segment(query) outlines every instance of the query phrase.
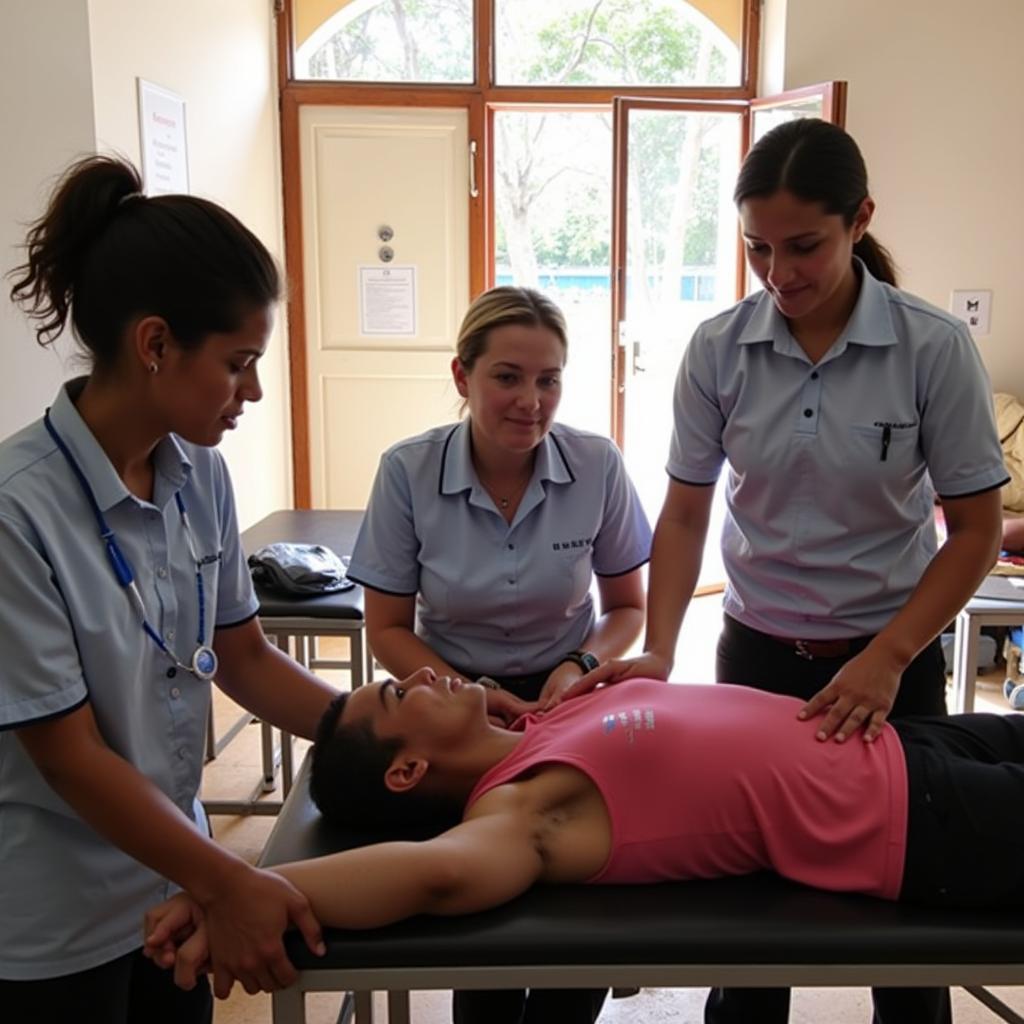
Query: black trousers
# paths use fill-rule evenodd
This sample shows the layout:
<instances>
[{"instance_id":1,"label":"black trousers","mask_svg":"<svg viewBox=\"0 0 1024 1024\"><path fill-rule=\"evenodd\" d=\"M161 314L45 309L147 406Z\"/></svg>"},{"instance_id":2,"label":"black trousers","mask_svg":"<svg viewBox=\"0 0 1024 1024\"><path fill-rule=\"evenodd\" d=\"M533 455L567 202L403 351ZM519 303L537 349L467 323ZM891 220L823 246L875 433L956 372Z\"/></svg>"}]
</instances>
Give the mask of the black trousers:
<instances>
[{"instance_id":1,"label":"black trousers","mask_svg":"<svg viewBox=\"0 0 1024 1024\"><path fill-rule=\"evenodd\" d=\"M507 990L466 990L453 992L453 1024L592 1024L599 1017L608 989L532 989L528 991L511 989ZM530 675L511 677L492 677L506 689L524 700L537 700L550 672L541 672ZM474 680L481 672L458 670L461 675Z\"/></svg>"},{"instance_id":2,"label":"black trousers","mask_svg":"<svg viewBox=\"0 0 1024 1024\"><path fill-rule=\"evenodd\" d=\"M1024 908L1024 790L1024 715L972 714L950 716L939 721L909 717L893 723L903 744L908 770L908 834L901 900L943 907Z\"/></svg>"},{"instance_id":3,"label":"black trousers","mask_svg":"<svg viewBox=\"0 0 1024 1024\"><path fill-rule=\"evenodd\" d=\"M866 646L870 637L855 645L852 653L843 658L807 660L790 647L725 616L716 656L716 680L807 699L828 683L844 663ZM790 989L775 988L719 989L711 989L705 1008L705 1024L784 1024L789 1015ZM905 670L890 717L897 719L905 715L945 715L945 672L941 646L936 638ZM929 988L875 988L873 1024L951 1024L952 1018L948 989Z\"/></svg>"},{"instance_id":4,"label":"black trousers","mask_svg":"<svg viewBox=\"0 0 1024 1024\"><path fill-rule=\"evenodd\" d=\"M201 978L193 990L186 992L174 986L172 971L158 968L138 950L102 965L74 974L32 981L0 980L0 1006L4 1021L38 1024L62 1024L66 1021L74 1021L78 1024L210 1024L213 1017L213 1001L207 978Z\"/></svg>"}]
</instances>

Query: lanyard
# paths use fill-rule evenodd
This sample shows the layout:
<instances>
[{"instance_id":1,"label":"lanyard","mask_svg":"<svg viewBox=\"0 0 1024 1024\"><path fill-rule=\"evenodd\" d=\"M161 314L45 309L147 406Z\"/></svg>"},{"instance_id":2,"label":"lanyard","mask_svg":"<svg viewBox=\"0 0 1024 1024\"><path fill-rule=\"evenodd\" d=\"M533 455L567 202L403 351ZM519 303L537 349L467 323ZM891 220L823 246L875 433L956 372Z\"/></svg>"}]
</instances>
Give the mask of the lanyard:
<instances>
[{"instance_id":1,"label":"lanyard","mask_svg":"<svg viewBox=\"0 0 1024 1024\"><path fill-rule=\"evenodd\" d=\"M201 562L196 549L190 524L180 492L174 494L190 554L196 566L196 582L198 606L198 627L197 646L189 665L183 664L170 649L164 639L149 623L143 600L136 584L131 566L118 544L113 531L106 522L89 482L69 449L54 427L47 409L44 415L44 425L71 468L92 508L109 562L120 585L126 590L139 613L144 631L167 657L178 667L204 680L211 680L216 673L217 661L215 653L205 642L205 597Z\"/></svg>"}]
</instances>

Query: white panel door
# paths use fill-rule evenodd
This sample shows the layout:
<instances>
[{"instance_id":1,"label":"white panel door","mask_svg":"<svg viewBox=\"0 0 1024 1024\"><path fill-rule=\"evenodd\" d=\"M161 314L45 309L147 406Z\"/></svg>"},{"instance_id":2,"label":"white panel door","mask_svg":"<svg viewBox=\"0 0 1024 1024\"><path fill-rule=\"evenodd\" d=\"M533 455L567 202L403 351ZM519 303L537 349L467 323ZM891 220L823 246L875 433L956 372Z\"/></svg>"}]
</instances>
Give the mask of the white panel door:
<instances>
[{"instance_id":1,"label":"white panel door","mask_svg":"<svg viewBox=\"0 0 1024 1024\"><path fill-rule=\"evenodd\" d=\"M457 417L459 401L448 372L458 326L468 303L468 131L466 110L305 106L300 115L305 304L312 503L316 508L364 508L381 452L396 440ZM387 268L415 282L412 310L401 309L410 292L400 287L392 310L379 289L361 289L361 280Z\"/></svg>"}]
</instances>

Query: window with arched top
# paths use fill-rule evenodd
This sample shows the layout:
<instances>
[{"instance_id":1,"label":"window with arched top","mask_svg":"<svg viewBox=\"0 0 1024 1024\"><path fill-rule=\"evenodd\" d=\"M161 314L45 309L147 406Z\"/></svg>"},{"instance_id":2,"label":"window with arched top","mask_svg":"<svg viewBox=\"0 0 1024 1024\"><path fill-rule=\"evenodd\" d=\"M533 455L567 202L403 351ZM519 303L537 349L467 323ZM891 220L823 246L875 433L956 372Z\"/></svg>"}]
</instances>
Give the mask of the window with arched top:
<instances>
[{"instance_id":1,"label":"window with arched top","mask_svg":"<svg viewBox=\"0 0 1024 1024\"><path fill-rule=\"evenodd\" d=\"M670 392L678 361L696 324L730 306L748 287L731 195L739 162L750 143L779 121L812 115L841 121L846 97L843 82L796 89L775 97L756 97L762 0L281 0L282 132L293 364L313 368L293 379L294 435L322 437L296 459L296 500L308 502L313 475L323 473L334 432L324 424L343 405L321 399L341 388L352 409L361 408L367 379L417 379L420 393L395 386L386 399L405 414L432 385L415 370L426 357L403 337L367 341L348 321L369 302L355 288L361 272L385 259L418 274L421 285L403 292L410 307L451 304L495 284L538 287L560 305L567 319L572 353L558 414L566 422L615 437L652 518L664 493L663 443L670 433ZM704 583L718 579L722 571L706 556Z\"/></svg>"},{"instance_id":2,"label":"window with arched top","mask_svg":"<svg viewBox=\"0 0 1024 1024\"><path fill-rule=\"evenodd\" d=\"M296 0L295 77L299 79L417 83L471 83L474 77L473 35L473 0Z\"/></svg>"},{"instance_id":3,"label":"window with arched top","mask_svg":"<svg viewBox=\"0 0 1024 1024\"><path fill-rule=\"evenodd\" d=\"M488 36L493 40L493 75L487 84L517 86L741 87L743 75L743 0L493 0ZM295 79L350 82L467 84L489 76L475 74L476 18L474 0L295 0Z\"/></svg>"}]
</instances>

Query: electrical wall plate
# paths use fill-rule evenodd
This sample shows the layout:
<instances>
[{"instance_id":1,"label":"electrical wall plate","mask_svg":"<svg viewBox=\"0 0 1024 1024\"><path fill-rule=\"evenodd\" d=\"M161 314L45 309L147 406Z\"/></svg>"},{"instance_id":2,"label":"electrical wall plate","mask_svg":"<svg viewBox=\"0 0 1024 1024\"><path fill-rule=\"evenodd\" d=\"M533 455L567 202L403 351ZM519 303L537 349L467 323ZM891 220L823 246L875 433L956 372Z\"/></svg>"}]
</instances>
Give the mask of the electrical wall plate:
<instances>
[{"instance_id":1,"label":"electrical wall plate","mask_svg":"<svg viewBox=\"0 0 1024 1024\"><path fill-rule=\"evenodd\" d=\"M990 334L992 294L991 290L955 290L951 292L950 311L959 318L965 321L969 327L973 337L982 337Z\"/></svg>"}]
</instances>

